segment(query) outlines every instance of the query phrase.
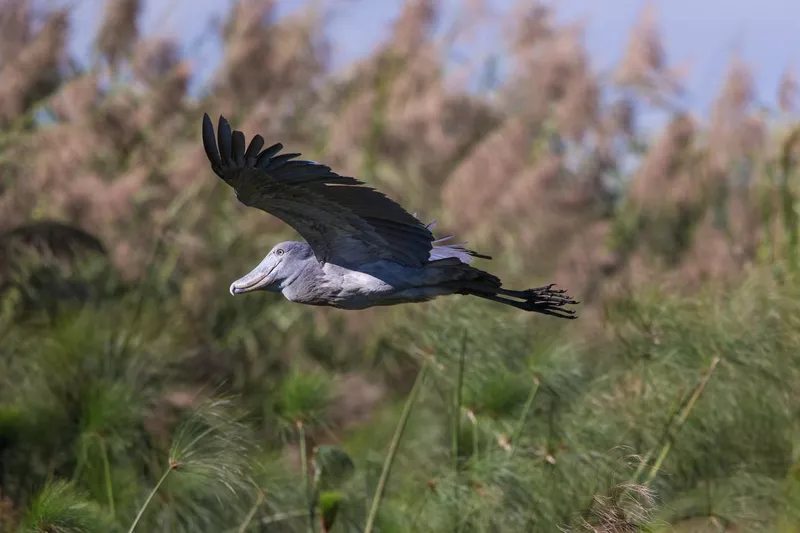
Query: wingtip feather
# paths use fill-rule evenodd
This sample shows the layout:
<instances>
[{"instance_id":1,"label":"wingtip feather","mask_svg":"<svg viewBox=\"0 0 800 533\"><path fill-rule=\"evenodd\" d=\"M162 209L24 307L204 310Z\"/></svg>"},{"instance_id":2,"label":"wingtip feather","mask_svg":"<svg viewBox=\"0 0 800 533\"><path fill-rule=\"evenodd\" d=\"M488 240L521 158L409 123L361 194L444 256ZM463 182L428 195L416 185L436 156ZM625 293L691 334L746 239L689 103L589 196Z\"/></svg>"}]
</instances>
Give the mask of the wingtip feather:
<instances>
[{"instance_id":1,"label":"wingtip feather","mask_svg":"<svg viewBox=\"0 0 800 533\"><path fill-rule=\"evenodd\" d=\"M256 166L263 169L267 167L272 157L279 153L283 148L282 143L275 143L269 147L259 154L257 159Z\"/></svg>"},{"instance_id":2,"label":"wingtip feather","mask_svg":"<svg viewBox=\"0 0 800 533\"><path fill-rule=\"evenodd\" d=\"M230 125L225 116L220 115L218 123L218 139L221 158L223 163L230 166L232 162L232 133Z\"/></svg>"},{"instance_id":3,"label":"wingtip feather","mask_svg":"<svg viewBox=\"0 0 800 533\"><path fill-rule=\"evenodd\" d=\"M260 134L256 134L251 140L249 145L245 154L245 162L246 166L251 167L255 166L257 159L258 155L265 143L264 138Z\"/></svg>"},{"instance_id":4,"label":"wingtip feather","mask_svg":"<svg viewBox=\"0 0 800 533\"><path fill-rule=\"evenodd\" d=\"M202 124L202 138L204 147L207 157L211 163L214 170L220 167L222 162L217 146L213 124L208 114L204 113Z\"/></svg>"},{"instance_id":5,"label":"wingtip feather","mask_svg":"<svg viewBox=\"0 0 800 533\"><path fill-rule=\"evenodd\" d=\"M232 133L232 158L237 167L244 167L245 163L245 148L246 146L244 133L238 130L234 130Z\"/></svg>"},{"instance_id":6,"label":"wingtip feather","mask_svg":"<svg viewBox=\"0 0 800 533\"><path fill-rule=\"evenodd\" d=\"M278 169L285 165L289 161L298 157L303 154L297 153L287 153L285 154L278 155L269 159L265 166L261 167L267 171L273 171Z\"/></svg>"}]
</instances>

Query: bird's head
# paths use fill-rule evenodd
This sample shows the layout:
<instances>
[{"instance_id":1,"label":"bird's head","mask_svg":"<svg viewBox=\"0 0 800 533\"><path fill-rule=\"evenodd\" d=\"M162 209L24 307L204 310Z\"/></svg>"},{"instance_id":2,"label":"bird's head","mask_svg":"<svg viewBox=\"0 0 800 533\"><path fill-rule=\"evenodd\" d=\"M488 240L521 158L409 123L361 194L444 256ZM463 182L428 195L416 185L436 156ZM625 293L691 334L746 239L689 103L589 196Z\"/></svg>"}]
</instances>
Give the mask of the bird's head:
<instances>
[{"instance_id":1,"label":"bird's head","mask_svg":"<svg viewBox=\"0 0 800 533\"><path fill-rule=\"evenodd\" d=\"M230 294L235 295L260 290L279 292L301 272L305 261L314 256L308 244L292 241L287 241L275 245L255 269L248 274L232 283L230 287Z\"/></svg>"}]
</instances>

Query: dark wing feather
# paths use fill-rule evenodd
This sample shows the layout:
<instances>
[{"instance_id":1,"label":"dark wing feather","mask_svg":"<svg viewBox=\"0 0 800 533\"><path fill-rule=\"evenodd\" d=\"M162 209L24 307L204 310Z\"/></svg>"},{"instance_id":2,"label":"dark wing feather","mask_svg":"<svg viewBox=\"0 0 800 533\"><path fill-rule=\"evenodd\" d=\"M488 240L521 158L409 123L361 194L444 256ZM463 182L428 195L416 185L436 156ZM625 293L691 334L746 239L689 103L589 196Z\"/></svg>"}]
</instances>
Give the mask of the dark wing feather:
<instances>
[{"instance_id":1,"label":"dark wing feather","mask_svg":"<svg viewBox=\"0 0 800 533\"><path fill-rule=\"evenodd\" d=\"M295 160L300 154L289 153L278 155L283 146L279 143L262 150L264 138L257 134L246 148L243 132L232 131L228 121L221 116L216 133L207 113L203 119L203 144L213 171L235 190L238 198L245 205L257 208L278 217L291 226L308 242L319 260L345 266L352 266L382 259L391 260L407 266L421 266L430 260L433 236L428 228L394 201L355 178L338 175L326 166L309 161Z\"/></svg>"}]
</instances>

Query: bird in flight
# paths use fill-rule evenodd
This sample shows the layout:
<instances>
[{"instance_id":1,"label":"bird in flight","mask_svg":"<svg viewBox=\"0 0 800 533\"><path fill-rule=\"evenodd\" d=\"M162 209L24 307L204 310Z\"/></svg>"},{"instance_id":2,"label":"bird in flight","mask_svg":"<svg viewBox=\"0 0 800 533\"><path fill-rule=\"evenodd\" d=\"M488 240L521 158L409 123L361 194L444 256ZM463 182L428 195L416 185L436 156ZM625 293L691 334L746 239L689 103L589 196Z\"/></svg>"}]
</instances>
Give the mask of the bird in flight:
<instances>
[{"instance_id":1,"label":"bird in flight","mask_svg":"<svg viewBox=\"0 0 800 533\"><path fill-rule=\"evenodd\" d=\"M576 318L575 311L564 306L579 304L554 284L526 290L503 289L500 278L470 265L475 258L492 258L465 248L463 244L446 244L453 236L435 239L432 232L435 222L426 225L391 199L355 178L338 175L327 166L298 158L298 153L278 153L284 148L280 142L264 149L265 140L261 135L255 135L247 146L242 131L232 130L228 121L220 115L216 132L209 116L204 114L202 129L203 145L213 171L234 190L239 201L277 217L296 230L306 242L288 241L277 244L250 273L232 283L229 291L234 295L260 290L280 293L291 302L351 310L380 306L429 301L437 297L454 294L471 295L528 311L569 319Z\"/></svg>"}]
</instances>

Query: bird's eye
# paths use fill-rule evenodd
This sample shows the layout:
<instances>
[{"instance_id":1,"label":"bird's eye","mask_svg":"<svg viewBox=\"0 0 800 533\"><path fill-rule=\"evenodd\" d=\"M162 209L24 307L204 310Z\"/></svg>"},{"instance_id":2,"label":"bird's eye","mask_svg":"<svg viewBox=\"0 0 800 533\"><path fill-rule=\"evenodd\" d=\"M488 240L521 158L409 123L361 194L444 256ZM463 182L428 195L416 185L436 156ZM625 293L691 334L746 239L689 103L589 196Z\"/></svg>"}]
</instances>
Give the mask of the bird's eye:
<instances>
[{"instance_id":1,"label":"bird's eye","mask_svg":"<svg viewBox=\"0 0 800 533\"><path fill-rule=\"evenodd\" d=\"M276 254L280 256L284 254L284 250L283 249L279 249L275 252L278 253Z\"/></svg>"}]
</instances>

